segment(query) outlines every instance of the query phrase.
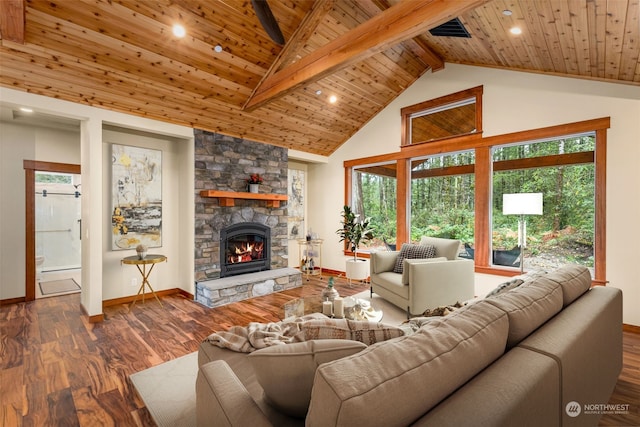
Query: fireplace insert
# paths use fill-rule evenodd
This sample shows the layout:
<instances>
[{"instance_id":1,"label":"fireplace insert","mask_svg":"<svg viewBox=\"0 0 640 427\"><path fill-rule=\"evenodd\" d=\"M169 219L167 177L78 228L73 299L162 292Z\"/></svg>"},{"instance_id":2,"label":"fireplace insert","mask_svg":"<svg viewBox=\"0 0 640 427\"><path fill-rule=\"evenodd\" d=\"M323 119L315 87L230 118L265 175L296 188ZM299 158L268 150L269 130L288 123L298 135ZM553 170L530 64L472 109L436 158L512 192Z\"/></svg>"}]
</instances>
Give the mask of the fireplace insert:
<instances>
[{"instance_id":1,"label":"fireplace insert","mask_svg":"<svg viewBox=\"0 0 640 427\"><path fill-rule=\"evenodd\" d=\"M270 228L260 223L246 222L232 225L221 230L220 239L220 267L221 265L220 277L225 277L270 269L270 253L271 247Z\"/></svg>"}]
</instances>

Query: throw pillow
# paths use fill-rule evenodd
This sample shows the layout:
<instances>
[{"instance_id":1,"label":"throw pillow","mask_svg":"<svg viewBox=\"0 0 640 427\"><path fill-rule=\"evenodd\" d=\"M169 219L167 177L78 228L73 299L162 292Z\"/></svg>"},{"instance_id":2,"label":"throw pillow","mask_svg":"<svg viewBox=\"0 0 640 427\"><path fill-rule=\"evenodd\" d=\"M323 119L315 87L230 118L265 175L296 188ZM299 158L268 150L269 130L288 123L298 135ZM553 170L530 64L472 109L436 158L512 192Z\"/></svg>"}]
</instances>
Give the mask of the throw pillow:
<instances>
[{"instance_id":1,"label":"throw pillow","mask_svg":"<svg viewBox=\"0 0 640 427\"><path fill-rule=\"evenodd\" d=\"M445 316L450 313L459 308L463 307L465 305L457 301L455 304L447 306L440 306L433 309L426 309L422 316L425 317L440 317Z\"/></svg>"},{"instance_id":2,"label":"throw pillow","mask_svg":"<svg viewBox=\"0 0 640 427\"><path fill-rule=\"evenodd\" d=\"M380 323L364 321L357 321L345 319L320 319L304 322L301 327L305 340L340 339L359 341L367 345L393 338L399 337L404 335L404 331L397 327Z\"/></svg>"},{"instance_id":3,"label":"throw pillow","mask_svg":"<svg viewBox=\"0 0 640 427\"><path fill-rule=\"evenodd\" d=\"M512 278L512 279L497 286L497 287L487 294L485 298L493 297L512 289L517 287L524 283L524 280L519 278Z\"/></svg>"},{"instance_id":4,"label":"throw pillow","mask_svg":"<svg viewBox=\"0 0 640 427\"><path fill-rule=\"evenodd\" d=\"M402 274L403 270L403 263L404 259L416 259L435 258L435 246L431 245L420 245L404 243L397 257L395 266L393 272Z\"/></svg>"},{"instance_id":5,"label":"throw pillow","mask_svg":"<svg viewBox=\"0 0 640 427\"><path fill-rule=\"evenodd\" d=\"M290 344L276 345L255 351L247 356L254 370L256 378L263 389L267 402L282 412L294 417L304 418L307 412L311 397L311 393L316 369L320 364L352 355L361 351L368 346L360 342L347 340L319 340Z\"/></svg>"}]
</instances>

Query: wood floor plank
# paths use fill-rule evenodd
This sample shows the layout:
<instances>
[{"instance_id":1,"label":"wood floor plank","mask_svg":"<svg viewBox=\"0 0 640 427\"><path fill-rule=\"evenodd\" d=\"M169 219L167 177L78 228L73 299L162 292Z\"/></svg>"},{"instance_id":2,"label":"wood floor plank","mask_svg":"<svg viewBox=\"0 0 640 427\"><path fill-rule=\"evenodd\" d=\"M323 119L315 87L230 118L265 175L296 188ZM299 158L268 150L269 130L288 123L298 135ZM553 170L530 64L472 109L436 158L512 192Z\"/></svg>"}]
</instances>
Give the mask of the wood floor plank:
<instances>
[{"instance_id":1,"label":"wood floor plank","mask_svg":"<svg viewBox=\"0 0 640 427\"><path fill-rule=\"evenodd\" d=\"M327 281L312 278L301 287L212 309L205 307L178 294L162 297L162 307L154 300L148 300L129 311L129 303L104 308L105 322L90 324L80 310L80 294L74 294L0 307L0 389L0 426L123 426L154 427L154 422L128 378L131 374L196 351L200 343L212 332L227 329L234 325L246 325L250 322L269 322L282 320L284 303L296 298L320 294ZM629 332L624 332L624 367L610 403L630 404L629 414L603 416L600 426L640 425L640 335ZM350 288L344 279L336 279L336 288L343 297L368 289L367 284L356 283Z\"/></svg>"}]
</instances>

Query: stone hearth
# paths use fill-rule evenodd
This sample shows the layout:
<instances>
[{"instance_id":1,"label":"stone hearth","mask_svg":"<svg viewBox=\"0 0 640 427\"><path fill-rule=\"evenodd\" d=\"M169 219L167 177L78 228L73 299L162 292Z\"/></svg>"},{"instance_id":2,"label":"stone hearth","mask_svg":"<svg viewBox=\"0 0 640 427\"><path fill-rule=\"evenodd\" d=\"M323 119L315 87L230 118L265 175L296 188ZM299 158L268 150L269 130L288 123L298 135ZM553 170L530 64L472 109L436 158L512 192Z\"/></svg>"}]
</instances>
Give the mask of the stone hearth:
<instances>
[{"instance_id":1,"label":"stone hearth","mask_svg":"<svg viewBox=\"0 0 640 427\"><path fill-rule=\"evenodd\" d=\"M196 282L196 301L206 306L211 308L254 297L266 295L271 293L302 286L302 279L300 270L290 268L284 268L280 269L270 270L212 280Z\"/></svg>"}]
</instances>

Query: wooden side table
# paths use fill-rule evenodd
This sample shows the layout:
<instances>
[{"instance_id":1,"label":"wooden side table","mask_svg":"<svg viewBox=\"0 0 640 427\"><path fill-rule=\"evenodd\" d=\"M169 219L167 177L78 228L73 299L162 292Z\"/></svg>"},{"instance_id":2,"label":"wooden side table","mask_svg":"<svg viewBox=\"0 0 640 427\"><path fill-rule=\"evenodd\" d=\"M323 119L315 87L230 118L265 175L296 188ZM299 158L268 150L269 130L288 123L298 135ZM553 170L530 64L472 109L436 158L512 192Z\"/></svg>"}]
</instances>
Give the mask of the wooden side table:
<instances>
[{"instance_id":1,"label":"wooden side table","mask_svg":"<svg viewBox=\"0 0 640 427\"><path fill-rule=\"evenodd\" d=\"M149 254L144 259L140 259L137 255L126 257L121 260L121 264L136 265L142 277L142 283L130 308L133 308L140 294L142 293L142 302L144 305L145 294L144 290L147 285L153 295L162 307L162 304L148 280L150 274L156 264L167 260L167 256L156 254ZM149 269L147 271L147 265L150 265Z\"/></svg>"}]
</instances>

